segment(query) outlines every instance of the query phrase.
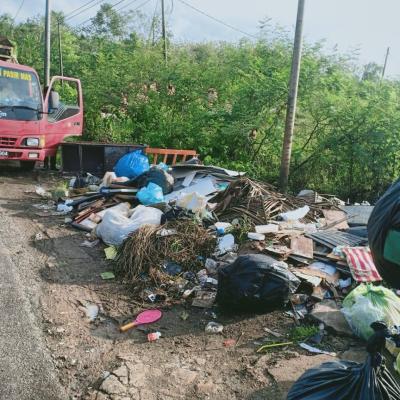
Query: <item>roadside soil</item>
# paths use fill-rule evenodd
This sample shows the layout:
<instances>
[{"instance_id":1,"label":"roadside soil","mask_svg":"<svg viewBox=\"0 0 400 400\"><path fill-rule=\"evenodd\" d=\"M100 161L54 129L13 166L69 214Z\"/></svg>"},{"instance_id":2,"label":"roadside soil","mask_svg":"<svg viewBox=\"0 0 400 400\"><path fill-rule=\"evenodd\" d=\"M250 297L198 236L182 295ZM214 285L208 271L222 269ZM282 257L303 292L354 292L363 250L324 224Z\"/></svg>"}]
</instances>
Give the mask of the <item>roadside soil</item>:
<instances>
[{"instance_id":1,"label":"roadside soil","mask_svg":"<svg viewBox=\"0 0 400 400\"><path fill-rule=\"evenodd\" d=\"M1 222L12 259L19 269L26 284L26 292L35 308L37 318L41 323L43 334L61 383L71 399L119 400L126 399L150 400L155 399L284 399L291 385L306 369L334 358L326 355L311 355L295 344L264 354L256 353L260 341L267 336L264 327L285 335L294 325L294 321L280 310L266 315L226 316L217 314L216 320L210 311L182 305L162 307L164 317L149 328L132 330L122 335L117 328L144 309L144 305L133 298L131 288L118 280L103 281L99 273L112 270L112 264L105 259L102 245L92 248L81 247L87 235L70 227L65 222L65 216L51 216L33 206L47 203L33 192L36 184L48 188L54 187L61 179L59 174L37 171L28 174L10 169L0 171L0 200ZM366 354L359 340L328 335L325 345L340 357L363 362ZM211 335L204 333L205 325L212 319L225 325L223 334ZM97 305L100 311L97 320L90 322L85 310L86 305ZM148 344L146 332L160 331L163 336L158 340ZM224 347L224 339L240 339L235 347ZM181 319L182 311L189 313L186 320Z\"/></svg>"}]
</instances>

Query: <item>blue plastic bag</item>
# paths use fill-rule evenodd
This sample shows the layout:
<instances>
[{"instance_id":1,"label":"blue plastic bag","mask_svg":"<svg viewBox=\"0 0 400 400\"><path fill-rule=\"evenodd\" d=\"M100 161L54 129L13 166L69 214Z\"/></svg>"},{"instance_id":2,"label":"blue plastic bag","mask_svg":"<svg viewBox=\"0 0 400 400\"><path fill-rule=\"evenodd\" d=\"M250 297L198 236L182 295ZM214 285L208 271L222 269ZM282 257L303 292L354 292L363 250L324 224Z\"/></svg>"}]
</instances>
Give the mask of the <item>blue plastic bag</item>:
<instances>
[{"instance_id":1,"label":"blue plastic bag","mask_svg":"<svg viewBox=\"0 0 400 400\"><path fill-rule=\"evenodd\" d=\"M114 168L114 172L116 173L117 177L127 177L131 179L135 178L150 169L149 161L147 156L143 154L142 150L136 150L127 154L120 158Z\"/></svg>"},{"instance_id":2,"label":"blue plastic bag","mask_svg":"<svg viewBox=\"0 0 400 400\"><path fill-rule=\"evenodd\" d=\"M140 202L144 205L148 205L163 202L164 200L163 191L161 187L151 182L146 186L148 187L144 187L137 193L137 197Z\"/></svg>"}]
</instances>

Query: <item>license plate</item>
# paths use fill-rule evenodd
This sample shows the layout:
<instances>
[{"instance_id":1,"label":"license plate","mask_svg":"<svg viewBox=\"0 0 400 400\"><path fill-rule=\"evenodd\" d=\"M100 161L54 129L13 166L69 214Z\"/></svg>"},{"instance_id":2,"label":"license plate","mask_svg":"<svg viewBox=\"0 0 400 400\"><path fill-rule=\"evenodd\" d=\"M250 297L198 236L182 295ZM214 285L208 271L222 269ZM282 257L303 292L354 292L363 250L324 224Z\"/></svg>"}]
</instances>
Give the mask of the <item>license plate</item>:
<instances>
[{"instance_id":1,"label":"license plate","mask_svg":"<svg viewBox=\"0 0 400 400\"><path fill-rule=\"evenodd\" d=\"M0 156L7 157L8 157L8 151L4 151L0 150Z\"/></svg>"}]
</instances>

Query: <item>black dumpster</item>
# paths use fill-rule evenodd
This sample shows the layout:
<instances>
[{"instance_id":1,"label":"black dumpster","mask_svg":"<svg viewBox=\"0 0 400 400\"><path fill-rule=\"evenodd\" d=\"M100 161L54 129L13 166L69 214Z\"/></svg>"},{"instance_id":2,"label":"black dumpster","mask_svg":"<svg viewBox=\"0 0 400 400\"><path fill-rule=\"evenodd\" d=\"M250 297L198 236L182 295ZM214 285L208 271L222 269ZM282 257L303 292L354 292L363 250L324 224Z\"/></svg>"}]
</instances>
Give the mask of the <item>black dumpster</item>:
<instances>
[{"instance_id":1,"label":"black dumpster","mask_svg":"<svg viewBox=\"0 0 400 400\"><path fill-rule=\"evenodd\" d=\"M113 171L113 167L120 158L127 153L131 152L138 149L145 149L148 145L134 144L110 144L91 142L63 142L61 145L62 167L62 171L67 173L80 174L88 172L96 176L102 177L106 171Z\"/></svg>"}]
</instances>

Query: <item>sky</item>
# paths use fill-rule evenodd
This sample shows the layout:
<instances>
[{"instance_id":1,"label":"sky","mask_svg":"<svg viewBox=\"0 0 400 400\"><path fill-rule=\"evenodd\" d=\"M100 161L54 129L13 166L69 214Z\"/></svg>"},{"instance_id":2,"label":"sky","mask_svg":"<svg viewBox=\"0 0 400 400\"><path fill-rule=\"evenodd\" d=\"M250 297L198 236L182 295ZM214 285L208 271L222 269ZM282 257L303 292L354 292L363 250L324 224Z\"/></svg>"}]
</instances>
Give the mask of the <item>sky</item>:
<instances>
[{"instance_id":1,"label":"sky","mask_svg":"<svg viewBox=\"0 0 400 400\"><path fill-rule=\"evenodd\" d=\"M304 27L305 40L310 43L322 40L326 41L325 48L328 53L335 45L343 53L358 49L359 63L364 64L371 61L383 64L387 47L391 48L386 75L400 77L400 26L398 19L400 12L400 0L306 0ZM271 24L280 25L293 34L297 9L297 0L183 0L187 3L224 22L252 35L257 35L258 31L259 21L267 17L271 19ZM206 41L213 40L236 41L244 35L217 22L193 10L179 0L165 0L168 23L176 40L183 41ZM15 16L21 4L21 8L16 19L18 21L43 13L45 8L45 0L1 0L2 6L0 12L5 12ZM90 0L51 0L54 10L69 13ZM73 26L93 16L100 5L90 9L69 21ZM112 4L122 1L115 9L133 3L123 11L131 9L143 4L144 0L105 0ZM153 15L157 0L151 0L139 9L147 14ZM101 0L92 1L95 4Z\"/></svg>"}]
</instances>

